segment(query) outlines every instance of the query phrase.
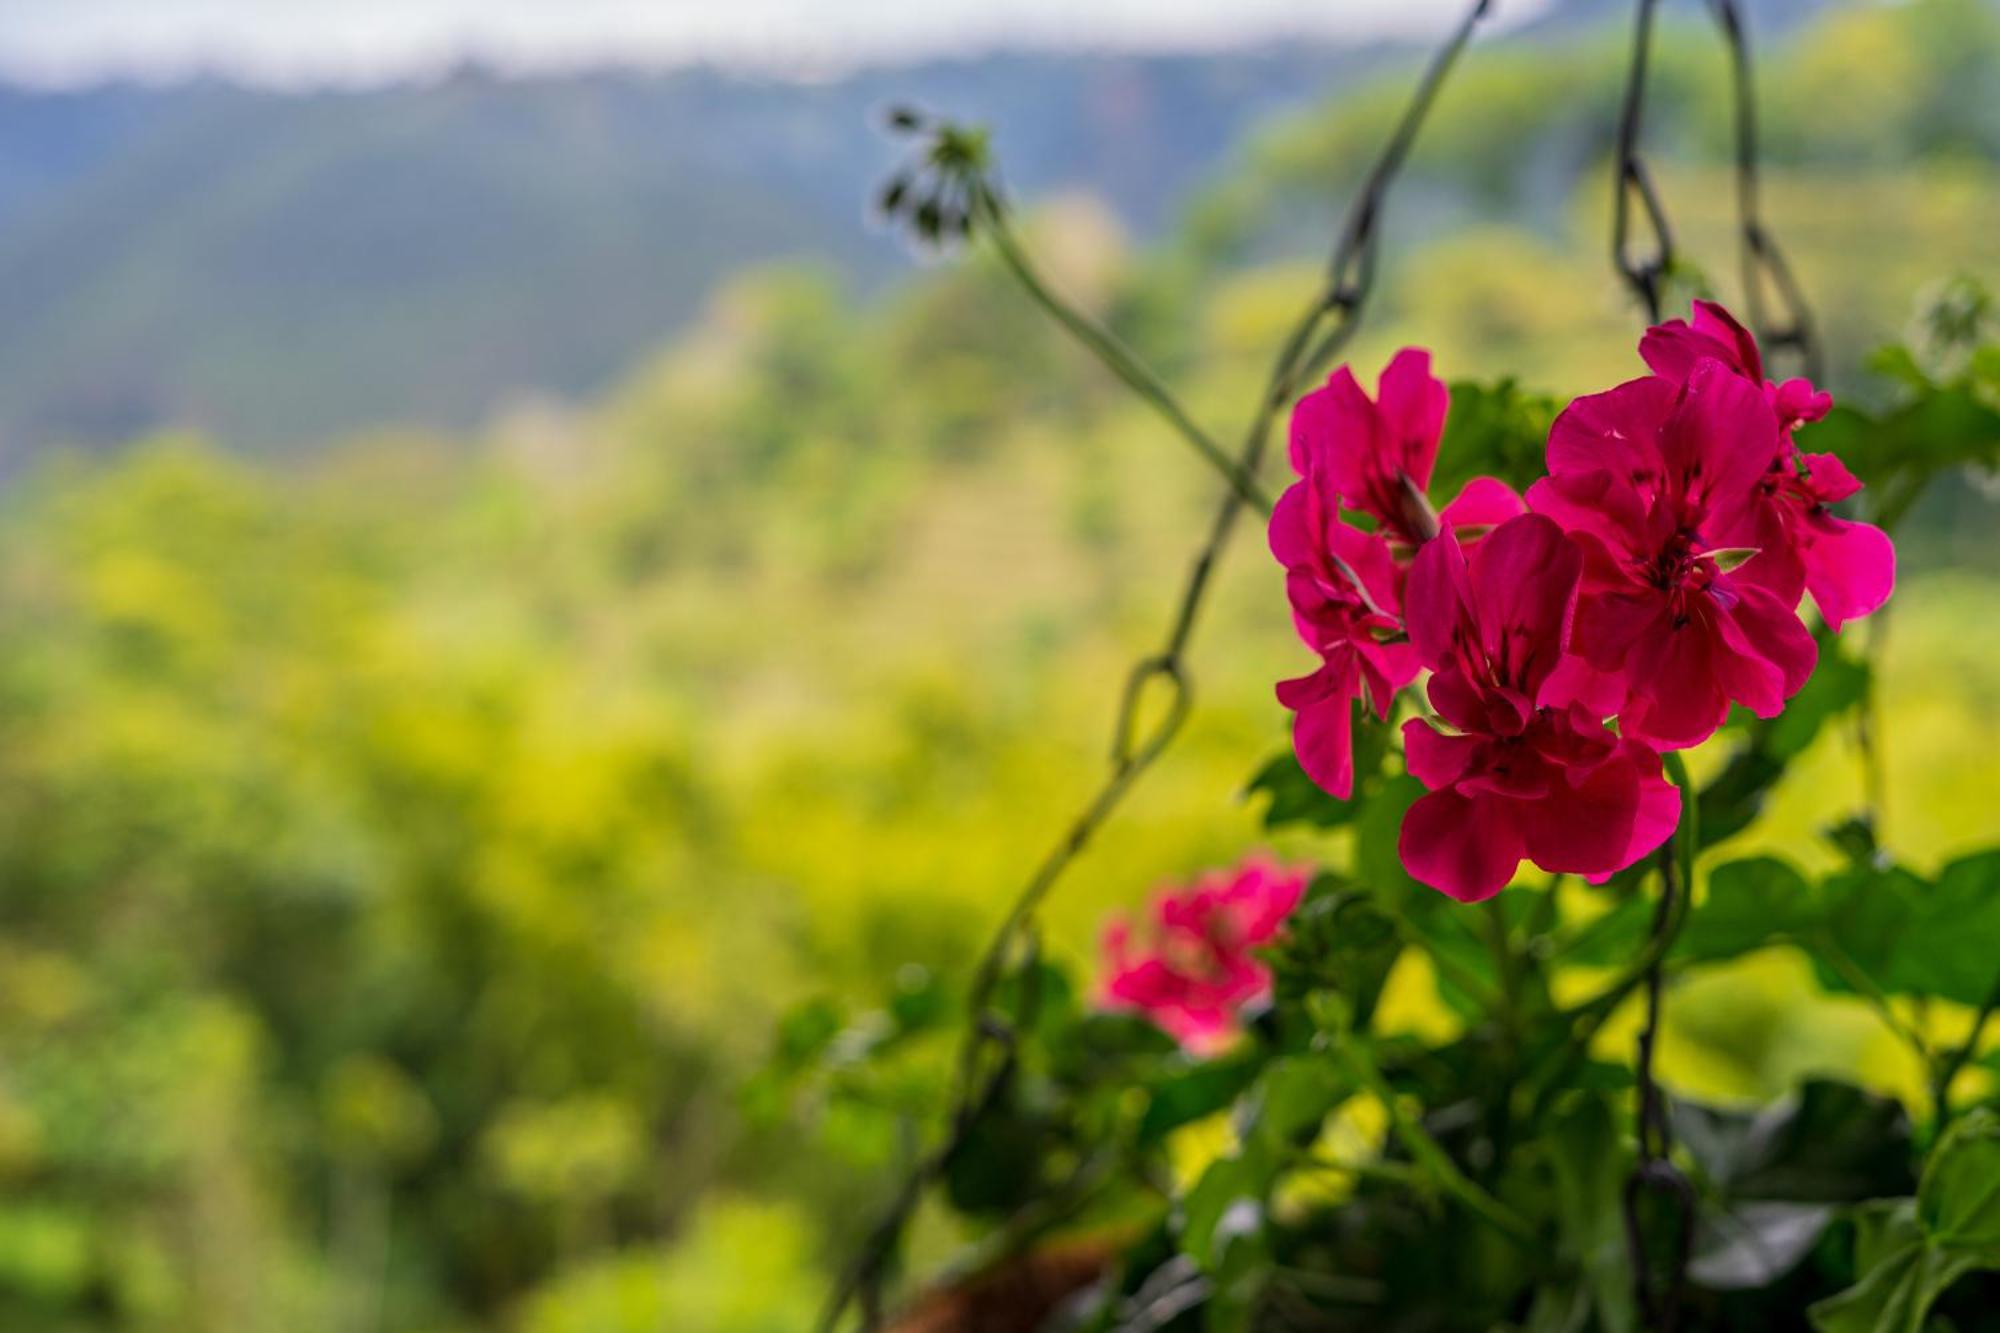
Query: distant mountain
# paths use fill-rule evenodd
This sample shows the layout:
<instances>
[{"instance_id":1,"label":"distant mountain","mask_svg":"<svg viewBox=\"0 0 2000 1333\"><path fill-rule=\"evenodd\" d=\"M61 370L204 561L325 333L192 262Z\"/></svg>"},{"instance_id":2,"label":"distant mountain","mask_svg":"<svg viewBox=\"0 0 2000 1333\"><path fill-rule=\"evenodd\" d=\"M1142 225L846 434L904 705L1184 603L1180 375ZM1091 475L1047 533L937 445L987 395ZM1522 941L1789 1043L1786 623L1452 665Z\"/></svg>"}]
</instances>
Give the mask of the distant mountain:
<instances>
[{"instance_id":1,"label":"distant mountain","mask_svg":"<svg viewBox=\"0 0 2000 1333\"><path fill-rule=\"evenodd\" d=\"M505 80L471 70L428 86L287 95L209 82L169 88L114 86L72 93L0 89L0 455L14 461L49 442L111 443L164 424L199 426L245 448L282 448L373 422L465 424L510 391L589 392L688 319L720 277L746 264L788 256L821 256L867 285L905 267L895 243L866 226L866 199L898 152L879 127L884 107L905 100L998 126L1010 183L1026 197L1087 182L1139 233L1157 229L1183 195L1271 112L1329 94L1346 77L1397 55L1393 49L1295 49L1192 57L1003 55L865 72L814 85L704 71Z\"/></svg>"}]
</instances>

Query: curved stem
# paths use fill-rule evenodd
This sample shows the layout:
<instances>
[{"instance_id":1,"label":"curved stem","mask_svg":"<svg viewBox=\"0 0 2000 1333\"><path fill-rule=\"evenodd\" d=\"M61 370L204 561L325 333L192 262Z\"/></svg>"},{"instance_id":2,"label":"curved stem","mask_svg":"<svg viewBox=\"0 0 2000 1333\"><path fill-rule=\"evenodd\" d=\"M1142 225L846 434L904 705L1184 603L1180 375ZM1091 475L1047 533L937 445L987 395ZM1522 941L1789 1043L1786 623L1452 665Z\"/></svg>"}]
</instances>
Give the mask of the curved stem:
<instances>
[{"instance_id":1,"label":"curved stem","mask_svg":"<svg viewBox=\"0 0 2000 1333\"><path fill-rule=\"evenodd\" d=\"M1933 1065L1931 1090L1935 1124L1934 1140L1947 1128L1951 1115L1949 1096L1951 1084L1970 1059L1975 1055L1986 1026L1996 1009L2000 1007L2000 980L1996 982L1976 1014L1968 1034L1962 1043L1938 1058Z\"/></svg>"},{"instance_id":2,"label":"curved stem","mask_svg":"<svg viewBox=\"0 0 2000 1333\"><path fill-rule=\"evenodd\" d=\"M1386 1110L1392 1130L1416 1164L1436 1187L1524 1248L1538 1244L1537 1231L1528 1221L1467 1177L1437 1142L1404 1107L1375 1066L1364 1045L1343 1030L1333 1042L1332 1053L1337 1064L1359 1086L1373 1094Z\"/></svg>"},{"instance_id":3,"label":"curved stem","mask_svg":"<svg viewBox=\"0 0 2000 1333\"><path fill-rule=\"evenodd\" d=\"M1113 333L1056 292L1036 268L1012 229L1005 208L989 186L982 182L974 188L973 206L999 257L1029 297L1170 424L1210 465L1219 470L1240 498L1268 516L1273 505L1249 474L1194 420L1159 376L1128 346Z\"/></svg>"}]
</instances>

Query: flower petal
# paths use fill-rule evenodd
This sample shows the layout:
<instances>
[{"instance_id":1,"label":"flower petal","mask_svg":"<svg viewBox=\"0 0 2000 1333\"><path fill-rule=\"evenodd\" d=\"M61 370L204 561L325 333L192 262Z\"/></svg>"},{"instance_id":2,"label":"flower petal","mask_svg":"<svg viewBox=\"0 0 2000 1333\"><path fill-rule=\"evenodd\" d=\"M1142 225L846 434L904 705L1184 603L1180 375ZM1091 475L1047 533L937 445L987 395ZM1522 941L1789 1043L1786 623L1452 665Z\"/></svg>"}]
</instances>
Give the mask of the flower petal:
<instances>
[{"instance_id":1,"label":"flower petal","mask_svg":"<svg viewBox=\"0 0 2000 1333\"><path fill-rule=\"evenodd\" d=\"M1526 849L1511 814L1515 803L1490 797L1469 798L1449 789L1420 797L1406 813L1399 837L1399 855L1411 876L1461 902L1478 902L1496 895L1511 879Z\"/></svg>"},{"instance_id":2,"label":"flower petal","mask_svg":"<svg viewBox=\"0 0 2000 1333\"><path fill-rule=\"evenodd\" d=\"M1878 527L1821 513L1810 518L1810 538L1803 552L1806 588L1830 628L1838 632L1847 621L1867 616L1880 607L1894 590L1896 565L1895 550L1889 537Z\"/></svg>"}]
</instances>

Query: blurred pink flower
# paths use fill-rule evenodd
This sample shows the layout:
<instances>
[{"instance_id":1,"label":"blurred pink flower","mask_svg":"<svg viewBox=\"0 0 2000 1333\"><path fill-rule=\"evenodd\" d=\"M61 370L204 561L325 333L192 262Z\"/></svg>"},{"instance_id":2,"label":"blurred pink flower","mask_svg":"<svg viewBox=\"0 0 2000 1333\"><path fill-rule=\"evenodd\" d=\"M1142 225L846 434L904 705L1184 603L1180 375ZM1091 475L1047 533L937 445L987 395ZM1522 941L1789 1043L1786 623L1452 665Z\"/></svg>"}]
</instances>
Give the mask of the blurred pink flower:
<instances>
[{"instance_id":1,"label":"blurred pink flower","mask_svg":"<svg viewBox=\"0 0 2000 1333\"><path fill-rule=\"evenodd\" d=\"M1422 718L1404 724L1406 766L1430 791L1411 806L1402 827L1398 852L1412 876L1461 901L1482 901L1506 887L1524 858L1545 870L1601 878L1637 860L1669 837L1679 817L1680 793L1662 777L1659 755L1638 741L1611 734L1596 712L1564 704L1558 668L1566 653L1583 565L1583 555L1554 522L1537 514L1511 519L1466 555L1450 532L1420 551L1410 573L1406 605L1410 636L1424 664L1434 670L1427 691L1439 717L1455 730L1442 732Z\"/></svg>"},{"instance_id":2,"label":"blurred pink flower","mask_svg":"<svg viewBox=\"0 0 2000 1333\"><path fill-rule=\"evenodd\" d=\"M1274 941L1304 893L1310 871L1282 866L1267 856L1252 856L1233 871L1207 874L1190 887L1159 892L1151 904L1150 919L1138 926L1123 918L1111 920L1103 933L1104 978L1099 1002L1106 1007L1138 1010L1191 1051L1204 1055L1222 1046L1237 1032L1241 1008L1270 995L1271 974L1251 951Z\"/></svg>"}]
</instances>

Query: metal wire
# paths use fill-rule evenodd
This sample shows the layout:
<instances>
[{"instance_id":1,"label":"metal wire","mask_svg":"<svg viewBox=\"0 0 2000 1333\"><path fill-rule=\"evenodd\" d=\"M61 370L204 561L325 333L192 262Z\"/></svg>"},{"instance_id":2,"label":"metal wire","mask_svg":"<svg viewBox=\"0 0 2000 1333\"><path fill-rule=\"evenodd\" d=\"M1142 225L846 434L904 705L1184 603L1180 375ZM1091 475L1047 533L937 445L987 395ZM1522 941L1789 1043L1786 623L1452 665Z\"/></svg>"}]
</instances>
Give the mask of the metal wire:
<instances>
[{"instance_id":1,"label":"metal wire","mask_svg":"<svg viewBox=\"0 0 2000 1333\"><path fill-rule=\"evenodd\" d=\"M1661 889L1643 981L1646 1012L1635 1055L1637 1159L1623 1190L1623 1216L1639 1313L1646 1329L1669 1333L1677 1326L1694 1231L1695 1195L1691 1184L1672 1160L1671 1120L1653 1070L1662 1009L1662 966L1667 943L1684 908L1693 869L1691 852L1684 859L1673 839L1661 850ZM1750 322L1766 351L1795 353L1807 375L1816 380L1824 374L1821 351L1807 301L1761 215L1759 156L1752 61L1747 32L1736 0L1708 0L1729 54L1733 102L1738 215L1744 297ZM1632 59L1618 128L1611 259L1616 270L1644 305L1650 323L1660 322L1662 283L1674 266L1673 230L1640 150L1645 92L1657 0L1636 0ZM1656 1250L1648 1236L1649 1197L1662 1203L1671 1233L1664 1239L1665 1268L1655 1268ZM1635 248L1635 199L1641 208L1652 245L1645 253ZM1774 323L1767 297L1775 295L1782 314Z\"/></svg>"},{"instance_id":2,"label":"metal wire","mask_svg":"<svg viewBox=\"0 0 2000 1333\"><path fill-rule=\"evenodd\" d=\"M1481 20L1490 12L1491 0L1475 0L1433 57L1391 137L1370 170L1341 227L1323 282L1283 345L1257 403L1205 537L1196 554L1162 647L1135 664L1124 683L1114 722L1110 772L1031 874L988 945L975 974L946 1140L911 1167L854 1259L842 1273L821 1316L819 1328L832 1331L855 1308L867 1333L881 1326L883 1288L909 1217L983 1112L1003 1094L1016 1065L1014 1028L990 1013L995 988L1032 925L1036 910L1135 783L1172 742L1192 707L1195 690L1185 656L1217 562L1251 497L1275 418L1351 337L1374 286L1383 203L1443 83ZM1169 692L1157 720L1141 725L1149 696L1163 683Z\"/></svg>"},{"instance_id":3,"label":"metal wire","mask_svg":"<svg viewBox=\"0 0 2000 1333\"><path fill-rule=\"evenodd\" d=\"M1749 320L1767 355L1773 352L1794 352L1806 377L1820 383L1824 377L1823 353L1809 306L1785 258L1761 216L1758 136L1752 60L1747 30L1736 0L1709 0L1711 10L1729 51L1734 109L1735 151L1741 256L1741 278ZM1766 282L1782 310L1774 323L1767 301Z\"/></svg>"}]
</instances>

